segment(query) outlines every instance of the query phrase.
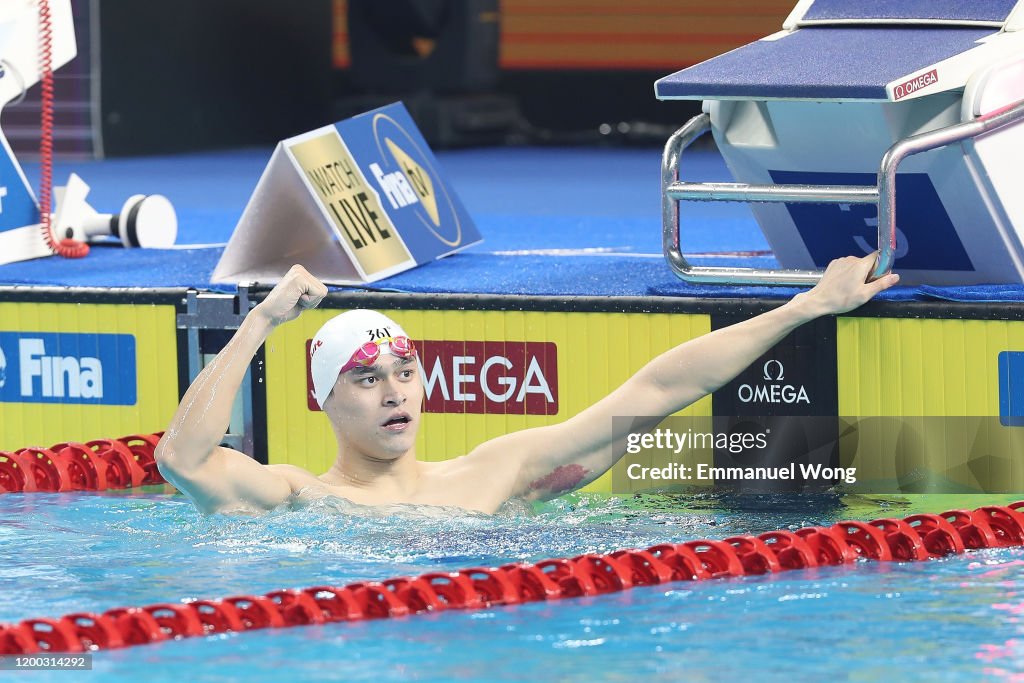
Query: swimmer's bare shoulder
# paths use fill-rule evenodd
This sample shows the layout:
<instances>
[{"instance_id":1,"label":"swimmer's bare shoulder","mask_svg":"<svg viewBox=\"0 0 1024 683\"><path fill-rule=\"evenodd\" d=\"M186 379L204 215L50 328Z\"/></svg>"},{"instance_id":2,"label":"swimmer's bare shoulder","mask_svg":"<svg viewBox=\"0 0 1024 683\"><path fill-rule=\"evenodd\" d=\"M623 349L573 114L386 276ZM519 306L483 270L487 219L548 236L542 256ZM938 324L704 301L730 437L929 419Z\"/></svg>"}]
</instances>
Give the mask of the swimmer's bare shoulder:
<instances>
[{"instance_id":1,"label":"swimmer's bare shoulder","mask_svg":"<svg viewBox=\"0 0 1024 683\"><path fill-rule=\"evenodd\" d=\"M417 502L425 504L443 506L455 506L492 515L513 496L510 483L513 473L506 463L488 461L472 453L438 462L420 462L422 487Z\"/></svg>"},{"instance_id":2,"label":"swimmer's bare shoulder","mask_svg":"<svg viewBox=\"0 0 1024 683\"><path fill-rule=\"evenodd\" d=\"M370 506L390 501L380 500L370 493L351 486L333 484L325 480L326 475L318 476L303 467L289 464L273 464L264 466L286 481L290 489L290 497L286 502L293 506L306 504L325 497L334 497L341 498L353 503Z\"/></svg>"},{"instance_id":3,"label":"swimmer's bare shoulder","mask_svg":"<svg viewBox=\"0 0 1024 683\"><path fill-rule=\"evenodd\" d=\"M262 465L244 453L221 446L212 449L206 457L199 462L183 461L165 449L157 459L158 468L165 479L191 499L198 509L206 513L229 512L242 512L255 513L271 510L289 499L293 491L290 476L281 470Z\"/></svg>"},{"instance_id":4,"label":"swimmer's bare shoulder","mask_svg":"<svg viewBox=\"0 0 1024 683\"><path fill-rule=\"evenodd\" d=\"M508 498L482 483L478 466L471 466L472 460L465 457L439 462L419 462L422 483L416 492L402 500L382 499L370 492L352 486L329 483L301 466L289 464L262 465L246 454L225 447L217 447L198 469L177 469L165 457L160 463L160 469L166 479L189 497L200 510L207 513L231 513L257 514L272 510L286 503L301 503L327 496L337 496L358 504L371 505L396 502L422 505L453 506L493 514Z\"/></svg>"},{"instance_id":5,"label":"swimmer's bare shoulder","mask_svg":"<svg viewBox=\"0 0 1024 683\"><path fill-rule=\"evenodd\" d=\"M491 514L498 510L509 497L502 493L503 487L488 486L486 478L482 478L479 467L473 464L473 460L464 456L438 462L417 461L420 474L419 486L407 496L399 497L384 496L349 484L331 482L328 474L318 477L302 467L286 464L267 465L266 467L287 481L292 493L292 502L301 503L325 496L337 496L362 505L373 505L397 503L438 506L455 506L469 510Z\"/></svg>"},{"instance_id":6,"label":"swimmer's bare shoulder","mask_svg":"<svg viewBox=\"0 0 1024 683\"><path fill-rule=\"evenodd\" d=\"M293 491L306 485L317 479L313 473L299 466L290 464L270 464L265 466L265 468L277 474L286 480L291 486Z\"/></svg>"},{"instance_id":7,"label":"swimmer's bare shoulder","mask_svg":"<svg viewBox=\"0 0 1024 683\"><path fill-rule=\"evenodd\" d=\"M294 503L313 499L327 495L337 495L348 498L343 492L323 481L309 470L296 465L282 463L265 465L265 468L279 476L288 483L290 491L290 502Z\"/></svg>"},{"instance_id":8,"label":"swimmer's bare shoulder","mask_svg":"<svg viewBox=\"0 0 1024 683\"><path fill-rule=\"evenodd\" d=\"M283 504L297 502L301 493L306 499L327 495L351 497L322 481L311 472L299 466L288 464L261 464L246 454L229 448L217 447L197 470L176 468L164 458L160 463L160 469L166 479L189 497L200 510L207 513L236 513L257 514L271 510Z\"/></svg>"}]
</instances>

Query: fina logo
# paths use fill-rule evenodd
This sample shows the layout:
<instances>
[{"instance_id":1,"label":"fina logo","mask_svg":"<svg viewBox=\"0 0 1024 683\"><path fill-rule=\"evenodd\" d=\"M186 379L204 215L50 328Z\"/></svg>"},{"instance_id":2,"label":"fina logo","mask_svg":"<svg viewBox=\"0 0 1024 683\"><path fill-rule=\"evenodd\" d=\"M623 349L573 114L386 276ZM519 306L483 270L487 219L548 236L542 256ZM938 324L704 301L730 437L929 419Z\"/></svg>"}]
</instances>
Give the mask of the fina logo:
<instances>
[{"instance_id":1,"label":"fina logo","mask_svg":"<svg viewBox=\"0 0 1024 683\"><path fill-rule=\"evenodd\" d=\"M416 205L416 212L423 225L442 243L451 247L460 246L463 238L460 220L444 185L428 157L400 123L386 113L380 112L373 117L372 127L380 159L385 160L385 166L391 165L386 161L385 150L404 176L404 181L393 173L387 173L378 166L370 169L393 209ZM394 139L404 139L401 146ZM454 236L448 236L454 230Z\"/></svg>"},{"instance_id":2,"label":"fina logo","mask_svg":"<svg viewBox=\"0 0 1024 683\"><path fill-rule=\"evenodd\" d=\"M108 405L135 405L137 400L136 343L133 335L92 333L12 332L0 331L0 405L7 403L91 404Z\"/></svg>"},{"instance_id":3,"label":"fina logo","mask_svg":"<svg viewBox=\"0 0 1024 683\"><path fill-rule=\"evenodd\" d=\"M47 355L44 339L24 338L19 340L19 354L21 389L21 395L26 398L33 397L36 384L34 380L38 379L42 397L59 398L66 396L72 398L103 399L103 368L99 359L93 357L53 356Z\"/></svg>"},{"instance_id":4,"label":"fina logo","mask_svg":"<svg viewBox=\"0 0 1024 683\"><path fill-rule=\"evenodd\" d=\"M791 384L783 384L785 377L784 366L780 360L770 359L763 366L762 380L771 384L760 384L756 385L742 384L738 390L738 399L744 403L759 403L786 404L803 403L810 404L809 396L804 385L798 387Z\"/></svg>"}]
</instances>

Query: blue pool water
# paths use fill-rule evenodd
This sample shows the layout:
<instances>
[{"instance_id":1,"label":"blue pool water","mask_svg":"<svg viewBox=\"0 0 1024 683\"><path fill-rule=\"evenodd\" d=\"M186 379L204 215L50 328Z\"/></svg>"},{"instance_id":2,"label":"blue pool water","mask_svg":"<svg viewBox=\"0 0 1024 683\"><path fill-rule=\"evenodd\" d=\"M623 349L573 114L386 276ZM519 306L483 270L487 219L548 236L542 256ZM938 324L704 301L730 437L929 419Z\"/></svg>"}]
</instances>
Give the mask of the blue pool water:
<instances>
[{"instance_id":1,"label":"blue pool water","mask_svg":"<svg viewBox=\"0 0 1024 683\"><path fill-rule=\"evenodd\" d=\"M740 579L663 585L592 598L375 621L220 635L96 653L92 672L34 672L20 674L24 680L169 681L432 681L595 680L732 681L914 680L931 681L1020 680L1024 675L1024 640L1019 616L1024 610L1024 549L978 551L926 563L869 563ZM181 496L153 493L131 495L75 494L7 494L0 497L0 622L86 611L331 584L570 555L819 524L1009 502L1011 498L930 496L886 500L822 497L568 497L532 509L511 507L492 517L431 508L372 510L329 500L303 510L275 512L260 518L202 516Z\"/></svg>"}]
</instances>

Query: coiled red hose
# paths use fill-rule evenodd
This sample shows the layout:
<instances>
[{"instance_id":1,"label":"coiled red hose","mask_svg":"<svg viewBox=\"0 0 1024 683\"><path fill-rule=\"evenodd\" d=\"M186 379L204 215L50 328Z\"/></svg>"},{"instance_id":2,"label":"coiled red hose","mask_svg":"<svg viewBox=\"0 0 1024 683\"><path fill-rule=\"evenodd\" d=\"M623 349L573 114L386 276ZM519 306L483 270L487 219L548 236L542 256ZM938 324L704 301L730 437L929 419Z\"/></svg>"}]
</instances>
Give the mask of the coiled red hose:
<instances>
[{"instance_id":1,"label":"coiled red hose","mask_svg":"<svg viewBox=\"0 0 1024 683\"><path fill-rule=\"evenodd\" d=\"M39 4L40 49L41 125L40 148L40 188L39 195L41 228L45 242L52 252L66 258L80 258L89 254L89 246L83 242L67 239L57 239L53 233L51 214L52 206L52 171L53 149L53 107L52 34L52 22L48 0L38 0Z\"/></svg>"}]
</instances>

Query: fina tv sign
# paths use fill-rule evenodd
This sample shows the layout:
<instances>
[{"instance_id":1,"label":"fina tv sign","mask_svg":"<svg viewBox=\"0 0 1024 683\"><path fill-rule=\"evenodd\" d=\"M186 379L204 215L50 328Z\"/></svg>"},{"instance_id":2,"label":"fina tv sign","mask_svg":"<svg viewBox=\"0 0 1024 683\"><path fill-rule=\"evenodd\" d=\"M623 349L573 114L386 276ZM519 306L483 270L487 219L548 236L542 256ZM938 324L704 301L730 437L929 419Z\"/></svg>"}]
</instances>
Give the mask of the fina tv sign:
<instances>
[{"instance_id":1,"label":"fina tv sign","mask_svg":"<svg viewBox=\"0 0 1024 683\"><path fill-rule=\"evenodd\" d=\"M135 339L133 335L18 332L0 332L0 403L48 403L71 404L131 405L136 404L136 358Z\"/></svg>"}]
</instances>

